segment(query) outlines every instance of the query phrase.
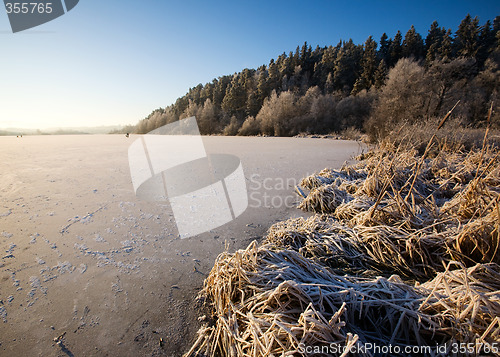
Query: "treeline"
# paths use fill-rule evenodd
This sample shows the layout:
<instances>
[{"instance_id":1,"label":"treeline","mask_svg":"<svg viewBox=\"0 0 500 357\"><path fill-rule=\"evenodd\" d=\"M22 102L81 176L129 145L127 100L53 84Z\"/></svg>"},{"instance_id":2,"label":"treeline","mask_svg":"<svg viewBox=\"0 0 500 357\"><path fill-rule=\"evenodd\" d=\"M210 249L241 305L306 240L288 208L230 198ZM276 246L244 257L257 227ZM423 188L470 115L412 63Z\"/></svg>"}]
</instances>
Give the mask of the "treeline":
<instances>
[{"instance_id":1,"label":"treeline","mask_svg":"<svg viewBox=\"0 0 500 357\"><path fill-rule=\"evenodd\" d=\"M338 132L351 127L365 130L374 135L382 135L391 125L401 120L414 121L442 116L460 99L461 103L455 112L467 124L477 125L484 119L490 101L498 99L500 76L500 16L480 26L478 18L467 15L461 22L456 32L441 27L434 21L424 39L412 26L403 36L399 30L391 39L384 32L378 43L370 36L364 44L355 44L352 40L340 42L335 46L313 48L306 43L289 54L285 53L256 69L246 69L233 75L223 76L203 85L199 84L169 107L157 109L136 125L133 132L144 133L186 117L196 116L202 134L291 136L303 132L317 133Z\"/></svg>"}]
</instances>

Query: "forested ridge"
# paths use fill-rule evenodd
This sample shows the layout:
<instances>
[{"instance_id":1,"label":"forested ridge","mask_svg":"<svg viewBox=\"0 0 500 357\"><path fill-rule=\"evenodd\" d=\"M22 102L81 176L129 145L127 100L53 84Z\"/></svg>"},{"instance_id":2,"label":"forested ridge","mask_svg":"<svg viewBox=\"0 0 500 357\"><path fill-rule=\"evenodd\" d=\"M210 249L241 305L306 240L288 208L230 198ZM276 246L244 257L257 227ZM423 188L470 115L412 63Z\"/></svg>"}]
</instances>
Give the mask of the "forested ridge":
<instances>
[{"instance_id":1,"label":"forested ridge","mask_svg":"<svg viewBox=\"0 0 500 357\"><path fill-rule=\"evenodd\" d=\"M157 109L135 126L126 130L138 133L146 133L163 125L191 116L196 116L202 134L291 136L301 133L331 133L353 128L368 132L373 137L380 136L393 125L403 120L413 123L443 116L460 99L460 104L453 112L463 125L476 126L483 122L491 102L498 103L500 78L500 16L481 25L478 18L467 15L454 33L433 21L425 38L412 27L403 35L399 30L391 39L385 32L377 43L371 35L363 44L355 44L352 40L341 41L335 46L313 48L306 43L287 54L283 54L256 69L245 69L238 73L222 76L205 85L199 84L169 107ZM494 113L492 121L498 125L500 113Z\"/></svg>"}]
</instances>

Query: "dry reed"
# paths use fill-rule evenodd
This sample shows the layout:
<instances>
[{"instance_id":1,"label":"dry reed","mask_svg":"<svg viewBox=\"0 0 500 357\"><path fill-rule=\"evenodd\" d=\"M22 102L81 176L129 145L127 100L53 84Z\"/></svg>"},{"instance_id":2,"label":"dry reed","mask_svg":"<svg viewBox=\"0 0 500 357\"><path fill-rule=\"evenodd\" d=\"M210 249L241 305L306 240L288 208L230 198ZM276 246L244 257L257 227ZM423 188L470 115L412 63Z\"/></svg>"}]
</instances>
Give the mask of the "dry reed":
<instances>
[{"instance_id":1,"label":"dry reed","mask_svg":"<svg viewBox=\"0 0 500 357\"><path fill-rule=\"evenodd\" d=\"M478 348L468 355L485 355L484 346L500 348L500 161L498 148L488 143L485 135L482 148L466 151L455 150L433 136L422 153L387 141L381 148L359 157L359 163L337 170L326 169L302 180L301 187L308 191L299 207L316 214L308 218L291 219L272 225L263 244L252 243L245 249L232 254L225 252L218 257L201 293L213 305L215 324L200 329L198 338L186 356L276 356L309 355L303 346L314 346L315 356L373 356L369 350L355 354L341 353L350 347L371 344L401 346L449 346L446 352L434 350L422 355L447 356L453 343L471 343ZM343 347L332 352L332 346Z\"/></svg>"}]
</instances>

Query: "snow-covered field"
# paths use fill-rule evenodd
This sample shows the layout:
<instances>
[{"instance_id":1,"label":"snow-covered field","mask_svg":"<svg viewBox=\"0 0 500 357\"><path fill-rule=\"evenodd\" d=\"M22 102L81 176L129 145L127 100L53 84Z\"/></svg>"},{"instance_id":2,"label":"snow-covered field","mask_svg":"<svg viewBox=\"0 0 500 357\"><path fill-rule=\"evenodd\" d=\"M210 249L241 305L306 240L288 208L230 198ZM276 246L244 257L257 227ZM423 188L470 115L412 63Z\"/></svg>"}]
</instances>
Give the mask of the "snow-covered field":
<instances>
[{"instance_id":1,"label":"snow-covered field","mask_svg":"<svg viewBox=\"0 0 500 357\"><path fill-rule=\"evenodd\" d=\"M196 304L195 297L218 254L227 247L231 251L245 247L254 239L259 239L274 221L304 214L294 208L297 197L293 187L302 177L327 167L337 168L362 150L357 142L305 138L203 137L207 152L232 154L240 158L247 183L249 206L242 215L224 226L191 238L179 239L172 211L167 202L145 202L135 197L130 176L127 153L129 146L135 138L118 135L97 135L93 136L50 136L0 137L0 356L123 356L178 355L190 344L202 322L197 320L202 309ZM65 333L60 345L53 341Z\"/></svg>"}]
</instances>

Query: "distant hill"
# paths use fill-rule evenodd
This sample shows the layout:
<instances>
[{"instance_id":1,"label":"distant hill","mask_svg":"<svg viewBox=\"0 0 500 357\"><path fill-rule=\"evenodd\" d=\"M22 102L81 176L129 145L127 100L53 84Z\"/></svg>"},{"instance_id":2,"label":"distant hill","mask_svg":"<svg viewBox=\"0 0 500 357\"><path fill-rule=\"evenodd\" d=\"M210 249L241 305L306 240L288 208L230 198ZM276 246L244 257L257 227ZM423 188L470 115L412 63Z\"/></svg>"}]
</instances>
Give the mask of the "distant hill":
<instances>
[{"instance_id":1,"label":"distant hill","mask_svg":"<svg viewBox=\"0 0 500 357\"><path fill-rule=\"evenodd\" d=\"M121 132L125 126L117 125L110 126L84 127L56 127L52 128L42 129L10 128L0 129L0 136L16 135L74 135L97 134L107 134L111 132Z\"/></svg>"}]
</instances>

